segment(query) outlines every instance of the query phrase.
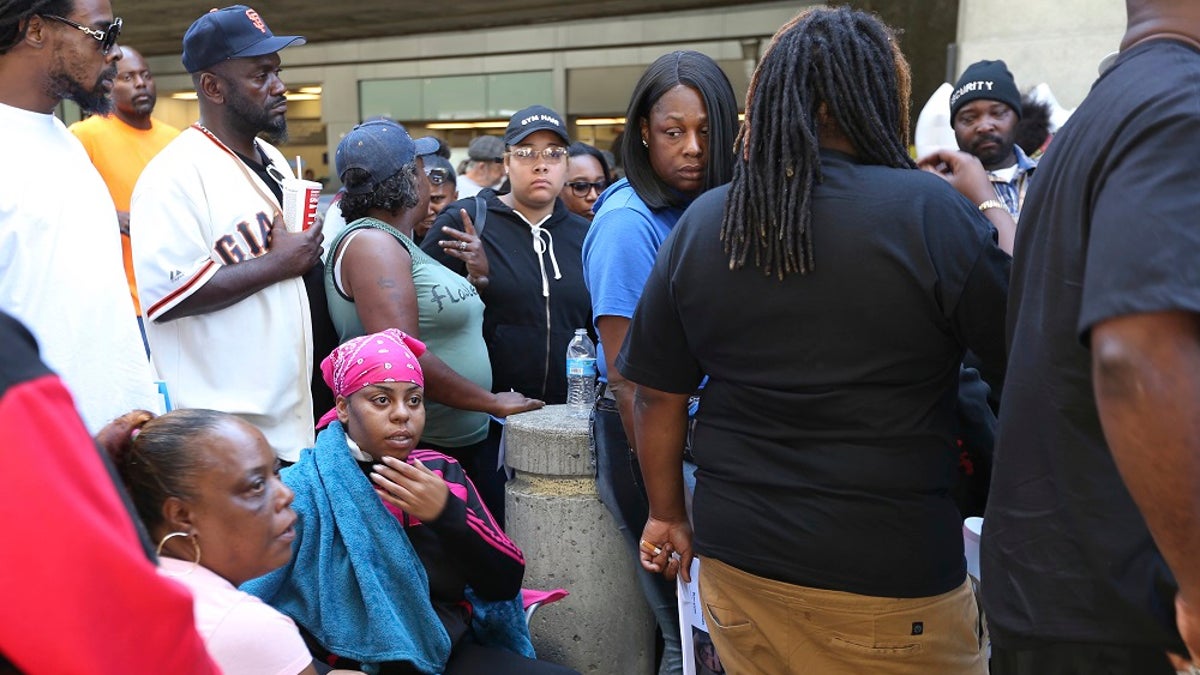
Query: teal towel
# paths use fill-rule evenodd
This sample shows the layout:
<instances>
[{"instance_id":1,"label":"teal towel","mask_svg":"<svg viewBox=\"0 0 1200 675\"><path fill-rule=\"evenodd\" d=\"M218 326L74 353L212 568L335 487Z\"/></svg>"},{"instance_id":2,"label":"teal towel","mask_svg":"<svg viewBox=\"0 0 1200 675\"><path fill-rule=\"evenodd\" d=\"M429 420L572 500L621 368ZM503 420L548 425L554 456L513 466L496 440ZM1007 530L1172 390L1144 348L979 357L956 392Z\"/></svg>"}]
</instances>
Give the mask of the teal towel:
<instances>
[{"instance_id":1,"label":"teal towel","mask_svg":"<svg viewBox=\"0 0 1200 675\"><path fill-rule=\"evenodd\" d=\"M510 650L532 659L536 658L525 616L521 593L511 600L505 601L487 601L476 596L469 585L466 589L466 599L472 605L473 611L471 627L475 640L484 646Z\"/></svg>"},{"instance_id":2,"label":"teal towel","mask_svg":"<svg viewBox=\"0 0 1200 675\"><path fill-rule=\"evenodd\" d=\"M287 566L242 585L242 590L256 595L305 627L329 651L367 665L391 661L409 661L425 673L441 673L452 649L448 637L431 604L427 573L398 520L388 511L351 455L342 426L336 420L318 435L315 449L303 451L300 462L282 471L283 481L296 492L294 508L298 516L292 559ZM520 596L501 602L481 600L467 587L466 598L473 606L472 631L477 641L486 646L503 648L535 659Z\"/></svg>"},{"instance_id":3,"label":"teal towel","mask_svg":"<svg viewBox=\"0 0 1200 675\"><path fill-rule=\"evenodd\" d=\"M298 516L292 559L286 566L243 585L241 589L262 599L306 628L327 650L367 665L390 661L409 661L425 673L441 673L451 651L450 639L431 605L427 574L400 523L385 507L351 455L341 426L336 420L318 435L315 449L303 453L300 462L282 472L284 480L296 493L293 507Z\"/></svg>"}]
</instances>

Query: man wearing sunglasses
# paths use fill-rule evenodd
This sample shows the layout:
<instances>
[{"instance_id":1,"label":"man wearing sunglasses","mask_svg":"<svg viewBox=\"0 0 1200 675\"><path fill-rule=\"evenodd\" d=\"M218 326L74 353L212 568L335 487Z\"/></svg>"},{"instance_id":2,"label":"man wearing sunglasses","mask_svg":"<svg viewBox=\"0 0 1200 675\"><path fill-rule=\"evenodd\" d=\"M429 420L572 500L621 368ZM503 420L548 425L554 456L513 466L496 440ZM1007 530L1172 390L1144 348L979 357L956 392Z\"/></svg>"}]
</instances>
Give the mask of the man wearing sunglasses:
<instances>
[{"instance_id":1,"label":"man wearing sunglasses","mask_svg":"<svg viewBox=\"0 0 1200 675\"><path fill-rule=\"evenodd\" d=\"M134 408L157 408L152 375L142 346L121 263L121 246L115 209L107 188L77 140L52 113L62 100L71 99L87 112L105 112L113 106L110 97L121 53L116 44L121 24L107 0L32 0L0 3L0 145L7 160L0 164L0 306L31 329L49 366L63 377L89 430L95 433L109 420Z\"/></svg>"},{"instance_id":2,"label":"man wearing sunglasses","mask_svg":"<svg viewBox=\"0 0 1200 675\"><path fill-rule=\"evenodd\" d=\"M107 0L5 0L0 2L0 233L0 439L0 461L7 485L0 500L0 539L31 551L54 551L48 555L0 555L0 591L7 619L0 621L0 672L49 673L216 672L194 627L191 598L175 584L158 575L151 560L153 547L139 538L130 506L97 453L92 438L109 420L132 409L157 407L152 377L140 340L123 273L116 213L108 191L80 144L52 113L63 98L76 101L85 111L107 110L119 53L115 43L121 27Z\"/></svg>"},{"instance_id":3,"label":"man wearing sunglasses","mask_svg":"<svg viewBox=\"0 0 1200 675\"><path fill-rule=\"evenodd\" d=\"M131 207L131 234L135 272L152 358L178 407L213 408L236 414L262 430L279 459L293 463L314 440L313 356L322 357L337 344L326 306L321 264L322 224L301 231L298 222L289 227L281 219L282 181L294 178L286 160L273 145L255 137L261 133L277 139L287 135L285 84L280 79L280 50L305 41L301 36L275 36L254 8L237 5L205 13L184 34L182 61L193 80L199 103L200 121L184 131L149 163L135 186Z\"/></svg>"}]
</instances>

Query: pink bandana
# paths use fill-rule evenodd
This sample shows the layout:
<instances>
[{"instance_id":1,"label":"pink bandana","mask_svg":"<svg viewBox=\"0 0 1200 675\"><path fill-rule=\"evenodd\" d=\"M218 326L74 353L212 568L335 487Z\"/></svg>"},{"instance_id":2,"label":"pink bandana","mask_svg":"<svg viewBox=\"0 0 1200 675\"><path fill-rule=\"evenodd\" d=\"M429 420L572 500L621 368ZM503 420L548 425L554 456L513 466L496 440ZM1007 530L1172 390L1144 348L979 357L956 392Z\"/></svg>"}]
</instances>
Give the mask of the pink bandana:
<instances>
[{"instance_id":1,"label":"pink bandana","mask_svg":"<svg viewBox=\"0 0 1200 675\"><path fill-rule=\"evenodd\" d=\"M396 329L388 329L381 332L352 339L341 345L322 361L321 368L323 379L336 396L348 396L369 385L382 382L411 382L424 387L423 372L417 358L427 350L424 343ZM336 407L323 415L317 425L320 430L337 418Z\"/></svg>"}]
</instances>

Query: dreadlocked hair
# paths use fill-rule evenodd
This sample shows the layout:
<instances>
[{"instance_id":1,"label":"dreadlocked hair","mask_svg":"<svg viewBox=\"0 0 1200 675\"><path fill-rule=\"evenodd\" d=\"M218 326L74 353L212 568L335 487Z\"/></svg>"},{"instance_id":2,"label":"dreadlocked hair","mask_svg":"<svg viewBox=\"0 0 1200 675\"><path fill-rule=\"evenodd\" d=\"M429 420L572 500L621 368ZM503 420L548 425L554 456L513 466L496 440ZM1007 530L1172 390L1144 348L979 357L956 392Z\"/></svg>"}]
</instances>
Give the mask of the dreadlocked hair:
<instances>
[{"instance_id":1,"label":"dreadlocked hair","mask_svg":"<svg viewBox=\"0 0 1200 675\"><path fill-rule=\"evenodd\" d=\"M720 233L731 269L741 269L753 255L753 264L767 275L807 274L815 269L811 225L811 199L814 185L822 180L819 152L819 131L839 133L852 144L859 162L901 168L916 168L907 150L911 82L909 68L890 30L872 15L845 7L835 9L815 8L798 15L776 33L751 78L747 96L745 122L736 140L733 176Z\"/></svg>"},{"instance_id":2,"label":"dreadlocked hair","mask_svg":"<svg viewBox=\"0 0 1200 675\"><path fill-rule=\"evenodd\" d=\"M0 0L0 55L6 54L14 47L23 40L25 36L29 18L35 15L52 14L62 16L69 15L74 8L74 0Z\"/></svg>"}]
</instances>

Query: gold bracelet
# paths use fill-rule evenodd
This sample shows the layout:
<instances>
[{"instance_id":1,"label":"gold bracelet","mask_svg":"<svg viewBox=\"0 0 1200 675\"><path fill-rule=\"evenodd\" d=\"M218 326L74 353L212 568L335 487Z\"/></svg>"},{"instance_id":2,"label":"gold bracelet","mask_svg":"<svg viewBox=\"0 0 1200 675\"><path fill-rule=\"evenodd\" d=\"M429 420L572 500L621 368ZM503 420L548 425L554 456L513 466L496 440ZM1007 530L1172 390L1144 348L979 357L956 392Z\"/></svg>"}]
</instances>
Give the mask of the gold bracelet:
<instances>
[{"instance_id":1,"label":"gold bracelet","mask_svg":"<svg viewBox=\"0 0 1200 675\"><path fill-rule=\"evenodd\" d=\"M1007 206L1002 202L996 199L990 199L984 201L978 205L978 210L982 212L988 209L997 208L1007 210Z\"/></svg>"}]
</instances>

